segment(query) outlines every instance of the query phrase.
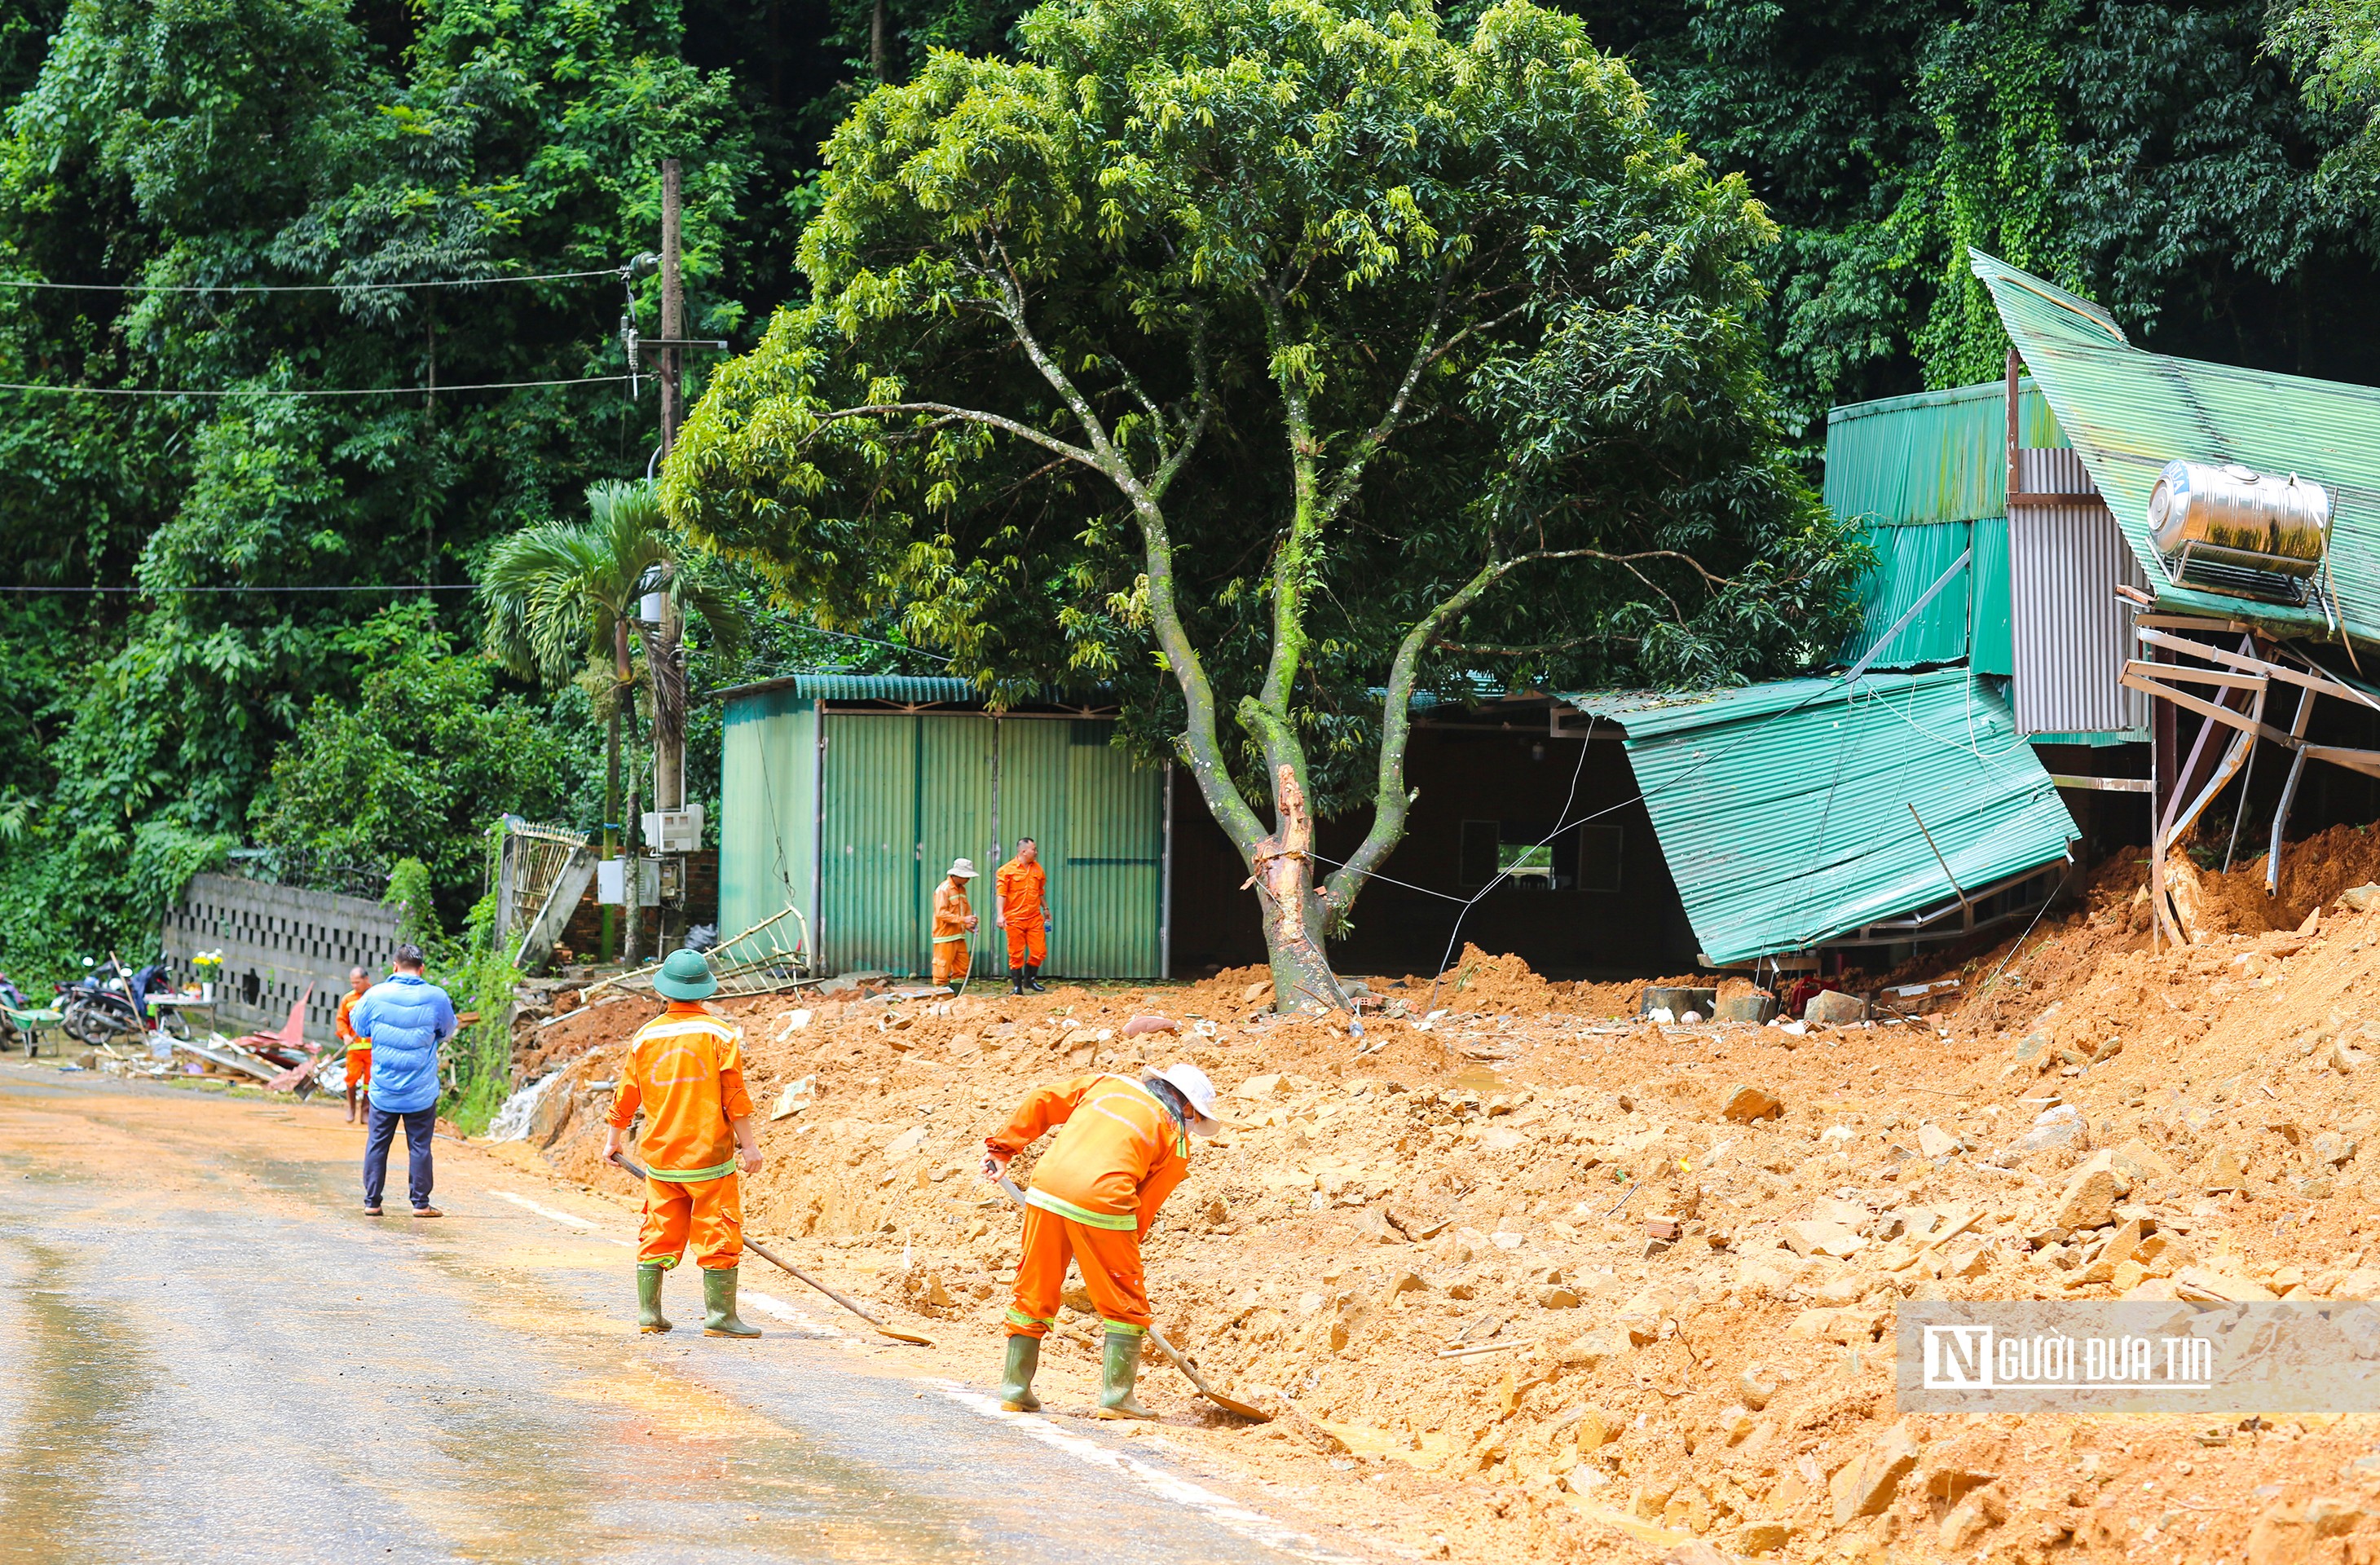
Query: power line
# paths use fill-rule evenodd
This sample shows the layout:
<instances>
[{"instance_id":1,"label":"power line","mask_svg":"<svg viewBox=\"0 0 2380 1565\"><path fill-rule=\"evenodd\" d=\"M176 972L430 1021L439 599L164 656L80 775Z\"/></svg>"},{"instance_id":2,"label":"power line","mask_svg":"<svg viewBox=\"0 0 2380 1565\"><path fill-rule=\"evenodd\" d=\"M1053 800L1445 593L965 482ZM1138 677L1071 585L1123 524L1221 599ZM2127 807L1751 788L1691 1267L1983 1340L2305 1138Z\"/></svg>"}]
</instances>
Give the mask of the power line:
<instances>
[{"instance_id":1,"label":"power line","mask_svg":"<svg viewBox=\"0 0 2380 1565\"><path fill-rule=\"evenodd\" d=\"M62 283L38 279L0 279L0 289L98 292L127 294L174 294L353 292L471 287L497 285L577 280L601 277L624 278L628 273L626 266L560 273L405 282L296 285L173 285Z\"/></svg>"},{"instance_id":2,"label":"power line","mask_svg":"<svg viewBox=\"0 0 2380 1565\"><path fill-rule=\"evenodd\" d=\"M137 586L0 586L0 592L30 595L234 595L295 593L476 591L476 584L362 584L334 586L190 586L152 588Z\"/></svg>"},{"instance_id":3,"label":"power line","mask_svg":"<svg viewBox=\"0 0 2380 1565\"><path fill-rule=\"evenodd\" d=\"M631 378L624 374L505 382L485 382L427 386L275 390L265 388L196 389L165 389L59 385L41 383L0 382L0 391L62 394L148 397L277 397L282 398L440 395L455 393L623 383Z\"/></svg>"}]
</instances>

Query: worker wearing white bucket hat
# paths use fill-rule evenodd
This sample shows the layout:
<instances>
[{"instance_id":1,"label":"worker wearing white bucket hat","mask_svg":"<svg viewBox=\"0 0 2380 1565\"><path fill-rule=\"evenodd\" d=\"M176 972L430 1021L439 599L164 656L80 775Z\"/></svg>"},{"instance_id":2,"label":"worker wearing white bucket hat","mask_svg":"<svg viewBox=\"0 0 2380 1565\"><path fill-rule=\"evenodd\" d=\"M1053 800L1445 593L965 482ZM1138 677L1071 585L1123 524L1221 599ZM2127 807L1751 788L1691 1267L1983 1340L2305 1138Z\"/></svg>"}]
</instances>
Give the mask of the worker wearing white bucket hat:
<instances>
[{"instance_id":1,"label":"worker wearing white bucket hat","mask_svg":"<svg viewBox=\"0 0 2380 1565\"><path fill-rule=\"evenodd\" d=\"M933 896L931 970L933 984L962 990L971 972L971 935L978 926L978 917L972 911L967 884L978 874L970 859L962 856L954 859Z\"/></svg>"},{"instance_id":2,"label":"worker wearing white bucket hat","mask_svg":"<svg viewBox=\"0 0 2380 1565\"><path fill-rule=\"evenodd\" d=\"M1189 1136L1211 1136L1221 1128L1214 1086L1199 1068L1183 1062L1137 1078L1097 1073L1038 1089L986 1144L985 1176L999 1181L1012 1159L1053 1126L1062 1127L1052 1146L1039 1159L1026 1194L1022 1253L1008 1316L1005 1370L997 1396L1006 1411L1032 1411L1040 1405L1031 1389L1041 1340L1053 1324L1070 1259L1077 1269L1105 1328L1104 1384L1095 1416L1136 1419L1155 1417L1133 1397L1143 1341L1153 1320L1139 1247L1164 1200L1188 1173Z\"/></svg>"}]
</instances>

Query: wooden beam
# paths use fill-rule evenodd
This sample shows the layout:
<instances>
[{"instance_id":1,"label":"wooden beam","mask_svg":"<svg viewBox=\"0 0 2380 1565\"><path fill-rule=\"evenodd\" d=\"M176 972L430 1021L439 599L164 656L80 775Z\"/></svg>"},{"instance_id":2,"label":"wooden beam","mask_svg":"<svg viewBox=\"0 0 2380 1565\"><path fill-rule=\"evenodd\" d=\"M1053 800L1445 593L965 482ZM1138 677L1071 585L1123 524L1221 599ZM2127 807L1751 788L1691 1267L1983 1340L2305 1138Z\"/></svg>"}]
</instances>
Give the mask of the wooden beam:
<instances>
[{"instance_id":1,"label":"wooden beam","mask_svg":"<svg viewBox=\"0 0 2380 1565\"><path fill-rule=\"evenodd\" d=\"M2168 679L2261 691L2267 687L2268 681L2264 676L2193 669L2173 664L2155 663L2134 660L2127 663L2125 672L2151 678Z\"/></svg>"},{"instance_id":2,"label":"wooden beam","mask_svg":"<svg viewBox=\"0 0 2380 1565\"><path fill-rule=\"evenodd\" d=\"M2250 627L2238 621L2210 619L2201 616L2158 613L2139 614L2135 619L2136 625L2172 629L2192 629L2215 632L2245 630ZM2194 649L2200 643L2186 643Z\"/></svg>"},{"instance_id":3,"label":"wooden beam","mask_svg":"<svg viewBox=\"0 0 2380 1565\"><path fill-rule=\"evenodd\" d=\"M2350 748L2340 746L2306 745L2302 753L2313 758L2324 760L2374 776L2380 776L2380 751Z\"/></svg>"},{"instance_id":4,"label":"wooden beam","mask_svg":"<svg viewBox=\"0 0 2380 1565\"><path fill-rule=\"evenodd\" d=\"M2125 687L2136 689L2168 701L2178 708L2194 712L2246 733L2251 733L2293 750L2302 747L2301 740L2260 722L2253 722L2240 713L2127 673L2120 682Z\"/></svg>"},{"instance_id":5,"label":"wooden beam","mask_svg":"<svg viewBox=\"0 0 2380 1565\"><path fill-rule=\"evenodd\" d=\"M2153 781L2143 778L2099 777L2069 774L2050 773L2050 779L2057 787L2090 791L2149 794L2153 791Z\"/></svg>"},{"instance_id":6,"label":"wooden beam","mask_svg":"<svg viewBox=\"0 0 2380 1565\"><path fill-rule=\"evenodd\" d=\"M2143 628L2136 632L2141 642L2175 650L2235 668L2256 673L2339 698L2380 710L2380 702L2323 673L2305 673L2283 664ZM2149 626L2155 616L2143 615L2135 622L2138 626Z\"/></svg>"},{"instance_id":7,"label":"wooden beam","mask_svg":"<svg viewBox=\"0 0 2380 1565\"><path fill-rule=\"evenodd\" d=\"M2106 509L2103 496L2096 492L2059 492L2024 491L2008 495L2008 503L2012 508L2076 506L2088 504Z\"/></svg>"}]
</instances>

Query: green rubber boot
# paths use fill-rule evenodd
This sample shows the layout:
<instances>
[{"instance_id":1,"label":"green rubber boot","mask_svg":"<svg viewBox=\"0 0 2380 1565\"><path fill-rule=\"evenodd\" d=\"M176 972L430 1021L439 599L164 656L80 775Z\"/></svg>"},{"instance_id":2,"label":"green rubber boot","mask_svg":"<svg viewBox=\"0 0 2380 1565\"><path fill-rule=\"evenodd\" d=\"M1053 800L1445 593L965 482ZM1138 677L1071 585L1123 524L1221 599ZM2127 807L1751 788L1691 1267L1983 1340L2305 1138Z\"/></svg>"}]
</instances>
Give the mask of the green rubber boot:
<instances>
[{"instance_id":1,"label":"green rubber boot","mask_svg":"<svg viewBox=\"0 0 2380 1565\"><path fill-rule=\"evenodd\" d=\"M673 1330L673 1325L662 1314L662 1289L666 1268L657 1264L639 1264L637 1268L637 1283L638 1302L638 1327L641 1333L662 1333Z\"/></svg>"},{"instance_id":2,"label":"green rubber boot","mask_svg":"<svg viewBox=\"0 0 2380 1565\"><path fill-rule=\"evenodd\" d=\"M745 1339L758 1339L763 1333L743 1322L737 1315L736 1300L739 1268L702 1270L706 1313L704 1326L704 1335Z\"/></svg>"},{"instance_id":3,"label":"green rubber boot","mask_svg":"<svg viewBox=\"0 0 2380 1565\"><path fill-rule=\"evenodd\" d=\"M1003 1412L1038 1412L1043 1404L1032 1391L1032 1382L1038 1368L1039 1339L1019 1334L1007 1336L1003 1378L995 1392Z\"/></svg>"},{"instance_id":4,"label":"green rubber boot","mask_svg":"<svg viewBox=\"0 0 2380 1565\"><path fill-rule=\"evenodd\" d=\"M1113 1332L1105 1335L1103 1390L1093 1416L1109 1419L1154 1420L1158 1415L1134 1400L1133 1392L1144 1339L1140 1334Z\"/></svg>"}]
</instances>

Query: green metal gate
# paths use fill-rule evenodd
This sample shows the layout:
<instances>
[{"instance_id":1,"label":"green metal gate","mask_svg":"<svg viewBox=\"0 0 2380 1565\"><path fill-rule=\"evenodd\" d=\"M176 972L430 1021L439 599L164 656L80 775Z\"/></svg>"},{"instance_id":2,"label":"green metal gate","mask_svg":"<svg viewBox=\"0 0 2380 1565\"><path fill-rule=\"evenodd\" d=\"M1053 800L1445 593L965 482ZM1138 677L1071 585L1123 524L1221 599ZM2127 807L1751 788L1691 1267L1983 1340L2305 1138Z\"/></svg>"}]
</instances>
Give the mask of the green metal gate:
<instances>
[{"instance_id":1,"label":"green metal gate","mask_svg":"<svg viewBox=\"0 0 2380 1565\"><path fill-rule=\"evenodd\" d=\"M906 976L927 969L932 893L954 856L971 857L980 872L972 899L981 923L973 948L978 974L1005 969L1004 940L993 927L994 873L1020 835L1033 835L1040 847L1055 921L1047 968L1053 976L1116 977L1157 977L1160 967L1163 780L1160 771L1136 768L1111 743L1112 721L992 717L980 713L829 712L824 719L820 949L830 971L877 969Z\"/></svg>"}]
</instances>

